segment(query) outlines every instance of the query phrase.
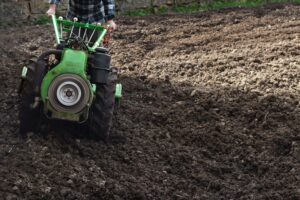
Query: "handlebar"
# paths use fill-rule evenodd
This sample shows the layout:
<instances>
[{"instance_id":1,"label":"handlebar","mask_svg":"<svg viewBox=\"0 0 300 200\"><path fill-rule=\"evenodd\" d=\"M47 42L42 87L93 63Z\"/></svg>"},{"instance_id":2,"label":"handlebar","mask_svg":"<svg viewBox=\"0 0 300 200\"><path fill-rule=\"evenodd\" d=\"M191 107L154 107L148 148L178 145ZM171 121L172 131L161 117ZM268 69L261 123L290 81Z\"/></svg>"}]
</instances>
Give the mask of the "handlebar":
<instances>
[{"instance_id":1,"label":"handlebar","mask_svg":"<svg viewBox=\"0 0 300 200\"><path fill-rule=\"evenodd\" d=\"M71 37L73 33L74 28L79 28L79 32L82 28L85 32L88 30L92 30L93 32L86 44L86 47L87 45L89 51L94 52L96 48L100 45L104 38L106 34L112 26L108 25L104 27L99 23L95 25L95 24L84 23L78 22L78 18L74 18L74 21L66 20L64 20L61 16L57 19L55 15L51 15L54 28L56 40L57 44L60 44L63 40L63 32L69 33L69 37ZM94 43L93 46L89 46L90 41L96 31L100 33L98 37ZM79 33L79 38L80 36L80 32ZM85 33L84 36L85 38Z\"/></svg>"}]
</instances>

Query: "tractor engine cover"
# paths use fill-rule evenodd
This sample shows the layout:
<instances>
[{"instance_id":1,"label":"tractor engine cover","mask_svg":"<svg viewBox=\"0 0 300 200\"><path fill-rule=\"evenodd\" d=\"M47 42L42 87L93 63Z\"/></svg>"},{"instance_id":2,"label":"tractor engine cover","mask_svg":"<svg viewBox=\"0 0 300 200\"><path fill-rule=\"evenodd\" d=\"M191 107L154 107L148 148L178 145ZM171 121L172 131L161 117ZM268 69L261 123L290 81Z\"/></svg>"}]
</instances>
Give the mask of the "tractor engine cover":
<instances>
[{"instance_id":1,"label":"tractor engine cover","mask_svg":"<svg viewBox=\"0 0 300 200\"><path fill-rule=\"evenodd\" d=\"M48 100L52 107L58 112L71 113L75 114L83 110L88 104L92 94L91 93L90 88L87 82L79 76L75 74L63 74L56 77L52 82L49 87L48 94Z\"/></svg>"}]
</instances>

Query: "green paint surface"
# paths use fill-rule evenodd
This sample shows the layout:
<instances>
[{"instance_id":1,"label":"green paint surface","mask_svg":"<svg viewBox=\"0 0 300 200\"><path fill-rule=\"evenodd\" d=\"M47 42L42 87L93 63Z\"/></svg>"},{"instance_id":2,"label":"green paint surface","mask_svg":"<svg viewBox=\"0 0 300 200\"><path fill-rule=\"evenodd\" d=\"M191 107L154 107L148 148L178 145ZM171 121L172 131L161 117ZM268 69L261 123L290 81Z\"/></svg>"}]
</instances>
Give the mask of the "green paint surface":
<instances>
[{"instance_id":1,"label":"green paint surface","mask_svg":"<svg viewBox=\"0 0 300 200\"><path fill-rule=\"evenodd\" d=\"M47 99L49 86L56 77L63 74L75 74L81 77L86 80L87 80L86 70L87 66L87 62L88 56L86 52L82 51L78 51L69 49L65 49L63 53L61 62L51 70L47 73L43 80L41 90L41 96L44 103L45 103L46 99ZM88 80L88 82L92 91L92 87Z\"/></svg>"},{"instance_id":2,"label":"green paint surface","mask_svg":"<svg viewBox=\"0 0 300 200\"><path fill-rule=\"evenodd\" d=\"M119 100L120 99L122 98L122 84L117 84L116 87L115 94L115 98Z\"/></svg>"},{"instance_id":3,"label":"green paint surface","mask_svg":"<svg viewBox=\"0 0 300 200\"><path fill-rule=\"evenodd\" d=\"M26 77L28 69L25 65L22 70L21 77L24 78Z\"/></svg>"},{"instance_id":4,"label":"green paint surface","mask_svg":"<svg viewBox=\"0 0 300 200\"><path fill-rule=\"evenodd\" d=\"M80 28L84 30L83 31L88 29L91 30L96 31L100 33L95 43L91 46L88 45L90 44L86 44L88 47L88 51L93 52L95 52L96 48L98 48L105 36L107 32L107 28L109 28L109 26L106 28L105 28L99 24L94 24L82 23L68 20L58 19L57 19L55 15L52 15L52 21L54 29L56 41L59 45L63 39L62 37L61 39L61 31L63 31L69 33L70 33L72 29L76 28ZM61 27L61 30L58 28Z\"/></svg>"}]
</instances>

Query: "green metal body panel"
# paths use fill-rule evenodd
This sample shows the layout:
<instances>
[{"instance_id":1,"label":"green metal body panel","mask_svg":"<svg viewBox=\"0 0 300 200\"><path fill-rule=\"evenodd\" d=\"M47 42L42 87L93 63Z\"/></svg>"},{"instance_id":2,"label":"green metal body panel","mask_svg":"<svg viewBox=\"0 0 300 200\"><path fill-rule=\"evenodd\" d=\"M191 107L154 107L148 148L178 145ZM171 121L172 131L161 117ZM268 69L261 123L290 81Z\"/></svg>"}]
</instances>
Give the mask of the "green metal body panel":
<instances>
[{"instance_id":1,"label":"green metal body panel","mask_svg":"<svg viewBox=\"0 0 300 200\"><path fill-rule=\"evenodd\" d=\"M46 101L47 97L47 93L50 85L54 78L55 78L60 75L69 73L78 75L84 79L84 80L88 80L86 73L88 55L83 51L77 51L69 49L65 49L62 55L62 59L60 63L55 67L47 73L43 80L41 90L41 97L44 103ZM88 82L92 92L92 87L89 81L86 82Z\"/></svg>"},{"instance_id":2,"label":"green metal body panel","mask_svg":"<svg viewBox=\"0 0 300 200\"><path fill-rule=\"evenodd\" d=\"M60 45L60 42L62 38L60 38L59 33L57 20L55 15L52 15L52 20L55 33L55 37L58 45L59 43Z\"/></svg>"},{"instance_id":3,"label":"green metal body panel","mask_svg":"<svg viewBox=\"0 0 300 200\"><path fill-rule=\"evenodd\" d=\"M79 121L81 115L85 115L87 118L87 115L89 108L92 103L94 96L94 87L90 82L86 73L87 69L87 60L88 56L86 52L82 51L77 51L70 49L65 49L62 55L62 58L60 63L47 73L43 80L41 88L41 97L45 106L44 110L46 114L50 110L53 116L51 117L66 120L75 121ZM89 86L90 90L91 97L89 103L86 108L81 112L77 114L67 113L56 112L51 106L48 101L48 91L51 84L54 79L63 74L75 74L79 76L86 81Z\"/></svg>"},{"instance_id":4,"label":"green metal body panel","mask_svg":"<svg viewBox=\"0 0 300 200\"><path fill-rule=\"evenodd\" d=\"M94 94L96 92L96 88L97 88L96 84L92 84L92 89Z\"/></svg>"},{"instance_id":5,"label":"green metal body panel","mask_svg":"<svg viewBox=\"0 0 300 200\"><path fill-rule=\"evenodd\" d=\"M62 112L58 112L52 108L52 107L48 101L46 101L44 108L44 113L45 113L47 117L49 115L47 115L50 110L51 114L51 118L63 120L65 120L77 122L84 122L87 118L88 120L88 115L89 109L91 105L89 103L86 107L86 109L85 109L79 113L74 114L72 113ZM85 120L82 120L83 119Z\"/></svg>"},{"instance_id":6,"label":"green metal body panel","mask_svg":"<svg viewBox=\"0 0 300 200\"><path fill-rule=\"evenodd\" d=\"M27 73L28 71L28 69L25 65L22 70L21 76L22 78L26 78Z\"/></svg>"},{"instance_id":7,"label":"green metal body panel","mask_svg":"<svg viewBox=\"0 0 300 200\"><path fill-rule=\"evenodd\" d=\"M116 84L115 94L115 98L118 100L120 100L122 97L122 85L120 84Z\"/></svg>"},{"instance_id":8,"label":"green metal body panel","mask_svg":"<svg viewBox=\"0 0 300 200\"><path fill-rule=\"evenodd\" d=\"M68 48L64 49L62 55L60 63L48 72L45 76L42 82L41 89L41 98L44 104L44 111L47 116L58 119L65 120L81 122L88 118L89 109L95 97L96 85L91 83L89 80L90 78L87 74L87 65L88 57L89 53L95 52L98 47L101 43L105 36L109 27L109 26L105 28L98 24L98 25L81 23L76 21L63 20L62 18L57 19L55 15L52 15L52 20L57 44L64 42L62 31L68 33L73 32L73 28L80 28L83 32L85 28L86 29L92 30L94 35L95 31L99 32L99 36L95 42L95 43L90 46L87 44L87 51L81 51L69 49ZM74 74L79 76L86 81L89 86L91 96L88 103L84 109L78 113L70 113L58 112L53 108L48 100L48 91L50 86L55 78L64 74ZM122 85L117 83L115 97L118 102L122 96ZM22 72L22 76L26 76L27 68L24 68Z\"/></svg>"}]
</instances>

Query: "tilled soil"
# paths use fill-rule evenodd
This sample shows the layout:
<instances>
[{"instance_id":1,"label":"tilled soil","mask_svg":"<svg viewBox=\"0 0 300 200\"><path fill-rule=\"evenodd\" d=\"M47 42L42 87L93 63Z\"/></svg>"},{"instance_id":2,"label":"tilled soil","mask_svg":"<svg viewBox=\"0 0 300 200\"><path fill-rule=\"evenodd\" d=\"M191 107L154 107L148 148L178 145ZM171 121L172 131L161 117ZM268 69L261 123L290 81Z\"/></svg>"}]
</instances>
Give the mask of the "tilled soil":
<instances>
[{"instance_id":1,"label":"tilled soil","mask_svg":"<svg viewBox=\"0 0 300 200\"><path fill-rule=\"evenodd\" d=\"M118 18L119 29L115 32L112 47L113 64L120 70L120 80L124 87L124 98L116 114L110 142L107 144L86 138L83 133L74 134L72 130L55 130L29 135L26 140L17 137L19 100L17 93L21 68L31 59L53 46L54 40L51 26L33 26L1 30L0 37L1 54L0 58L0 121L1 125L0 146L0 199L182 199L300 199L300 7L295 5L273 5L264 8L254 9L233 9L220 12L207 12L202 14L153 16L145 18Z\"/></svg>"}]
</instances>

